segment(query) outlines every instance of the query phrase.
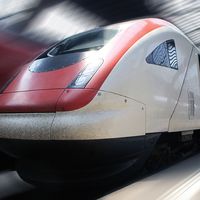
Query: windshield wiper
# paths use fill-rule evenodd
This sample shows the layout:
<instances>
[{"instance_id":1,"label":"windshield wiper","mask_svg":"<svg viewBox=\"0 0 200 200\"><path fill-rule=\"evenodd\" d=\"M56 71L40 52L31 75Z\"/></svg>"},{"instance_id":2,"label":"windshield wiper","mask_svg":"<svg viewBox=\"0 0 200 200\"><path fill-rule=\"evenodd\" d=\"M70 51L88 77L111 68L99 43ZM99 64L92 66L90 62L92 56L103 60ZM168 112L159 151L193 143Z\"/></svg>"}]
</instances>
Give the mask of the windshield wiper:
<instances>
[{"instance_id":1,"label":"windshield wiper","mask_svg":"<svg viewBox=\"0 0 200 200\"><path fill-rule=\"evenodd\" d=\"M65 50L61 52L58 52L62 54L76 52L80 52L93 50L97 50L101 49L104 45L99 45L97 46L84 48L76 49L72 50L74 49L69 50L71 49L67 50Z\"/></svg>"}]
</instances>

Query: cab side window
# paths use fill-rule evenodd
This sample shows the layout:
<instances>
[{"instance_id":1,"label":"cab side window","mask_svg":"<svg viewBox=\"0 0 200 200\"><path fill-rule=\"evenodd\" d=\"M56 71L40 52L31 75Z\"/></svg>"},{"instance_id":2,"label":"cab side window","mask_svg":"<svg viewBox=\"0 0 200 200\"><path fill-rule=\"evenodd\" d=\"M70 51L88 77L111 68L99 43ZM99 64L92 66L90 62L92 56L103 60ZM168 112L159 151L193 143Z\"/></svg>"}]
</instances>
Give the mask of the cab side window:
<instances>
[{"instance_id":1,"label":"cab side window","mask_svg":"<svg viewBox=\"0 0 200 200\"><path fill-rule=\"evenodd\" d=\"M162 43L153 50L146 58L146 62L150 64L158 65L170 68L177 70L178 70L178 62L177 57L176 48L174 40L168 40Z\"/></svg>"}]
</instances>

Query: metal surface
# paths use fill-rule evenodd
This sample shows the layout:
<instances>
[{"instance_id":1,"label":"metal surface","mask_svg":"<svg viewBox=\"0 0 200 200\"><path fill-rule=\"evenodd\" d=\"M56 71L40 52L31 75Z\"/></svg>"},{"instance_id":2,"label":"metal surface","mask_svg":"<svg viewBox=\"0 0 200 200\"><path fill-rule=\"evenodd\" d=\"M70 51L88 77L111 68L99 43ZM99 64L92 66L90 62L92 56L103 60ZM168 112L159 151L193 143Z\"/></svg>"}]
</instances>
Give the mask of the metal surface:
<instances>
[{"instance_id":1,"label":"metal surface","mask_svg":"<svg viewBox=\"0 0 200 200\"><path fill-rule=\"evenodd\" d=\"M24 139L33 139L40 140L49 139L50 137L50 128L55 115L55 113L30 113L25 114L21 113L23 114L1 114L0 119L0 125L1 123L0 130L0 138L5 138Z\"/></svg>"},{"instance_id":2,"label":"metal surface","mask_svg":"<svg viewBox=\"0 0 200 200\"><path fill-rule=\"evenodd\" d=\"M99 139L134 136L132 135L144 135L145 131L145 106L142 104L129 98L115 94L101 91L101 94L96 96L92 102L83 108L75 111L48 113L1 113L0 118L0 138L39 140L63 140L86 139Z\"/></svg>"},{"instance_id":3,"label":"metal surface","mask_svg":"<svg viewBox=\"0 0 200 200\"><path fill-rule=\"evenodd\" d=\"M146 133L161 132L168 131L170 119L179 97L186 73L192 49L192 45L180 32L176 31L170 27L166 26L167 27L162 27L147 34L142 38L124 54L123 58L117 63L115 67L102 85L102 90L109 91L132 98L146 105ZM174 39L176 45L179 70L176 70L161 66L147 63L146 58L157 46L170 39ZM194 76L198 77L198 72ZM193 123L192 119L189 123ZM196 97L196 91L195 93L195 99ZM173 132L173 129L169 130ZM185 105L187 106L187 101ZM184 129L188 127L183 127Z\"/></svg>"}]
</instances>

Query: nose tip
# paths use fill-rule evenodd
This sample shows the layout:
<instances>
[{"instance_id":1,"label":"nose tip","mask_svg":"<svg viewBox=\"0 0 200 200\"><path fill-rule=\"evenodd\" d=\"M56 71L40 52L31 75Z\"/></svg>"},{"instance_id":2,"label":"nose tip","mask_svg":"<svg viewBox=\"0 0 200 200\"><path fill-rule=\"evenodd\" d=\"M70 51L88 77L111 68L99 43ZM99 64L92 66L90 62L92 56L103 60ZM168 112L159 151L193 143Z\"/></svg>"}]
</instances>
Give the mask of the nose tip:
<instances>
[{"instance_id":1,"label":"nose tip","mask_svg":"<svg viewBox=\"0 0 200 200\"><path fill-rule=\"evenodd\" d=\"M53 90L42 90L28 91L16 92L6 93L0 94L0 112L3 113L28 113L49 112L55 112L56 110L56 104L59 98L63 91L63 89L57 89Z\"/></svg>"}]
</instances>

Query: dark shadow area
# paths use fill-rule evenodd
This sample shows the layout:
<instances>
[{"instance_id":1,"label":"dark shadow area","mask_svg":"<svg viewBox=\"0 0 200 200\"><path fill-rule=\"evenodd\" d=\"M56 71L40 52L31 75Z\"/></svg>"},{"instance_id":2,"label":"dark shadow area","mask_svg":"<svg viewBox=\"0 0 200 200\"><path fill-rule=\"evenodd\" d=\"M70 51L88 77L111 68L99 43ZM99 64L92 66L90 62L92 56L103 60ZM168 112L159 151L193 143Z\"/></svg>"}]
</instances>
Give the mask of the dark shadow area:
<instances>
[{"instance_id":1,"label":"dark shadow area","mask_svg":"<svg viewBox=\"0 0 200 200\"><path fill-rule=\"evenodd\" d=\"M71 0L72 2L77 4L78 6L82 7L87 10L94 14L99 16L104 19L110 23L115 23L135 18L149 16L153 14L146 6L144 0L128 0L124 1L108 0L110 1L104 0L99 1L87 0Z\"/></svg>"}]
</instances>

